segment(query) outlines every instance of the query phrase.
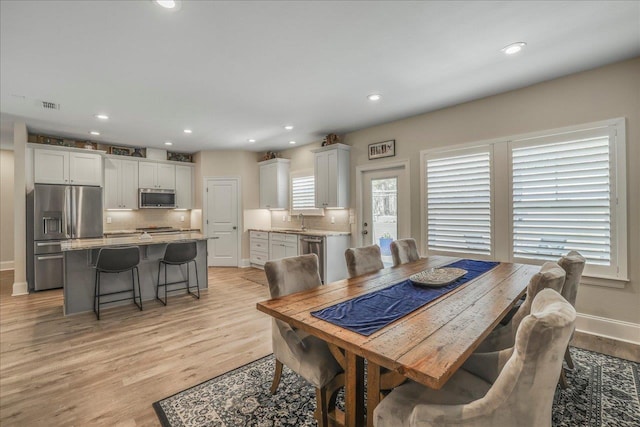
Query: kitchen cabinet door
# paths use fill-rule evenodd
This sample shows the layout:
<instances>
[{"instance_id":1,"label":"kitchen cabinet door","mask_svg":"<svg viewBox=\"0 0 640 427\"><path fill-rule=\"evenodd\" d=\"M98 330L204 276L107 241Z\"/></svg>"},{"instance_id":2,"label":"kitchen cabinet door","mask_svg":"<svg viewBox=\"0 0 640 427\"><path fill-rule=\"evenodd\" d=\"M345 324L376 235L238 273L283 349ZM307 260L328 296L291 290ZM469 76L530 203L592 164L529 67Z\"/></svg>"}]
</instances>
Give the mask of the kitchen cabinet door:
<instances>
[{"instance_id":1,"label":"kitchen cabinet door","mask_svg":"<svg viewBox=\"0 0 640 427\"><path fill-rule=\"evenodd\" d=\"M69 183L75 185L83 185L102 186L102 169L103 171L102 156L99 154L91 153L69 152Z\"/></svg>"},{"instance_id":2,"label":"kitchen cabinet door","mask_svg":"<svg viewBox=\"0 0 640 427\"><path fill-rule=\"evenodd\" d=\"M58 150L34 149L34 183L57 184L69 184L69 152Z\"/></svg>"},{"instance_id":3,"label":"kitchen cabinet door","mask_svg":"<svg viewBox=\"0 0 640 427\"><path fill-rule=\"evenodd\" d=\"M193 191L192 182L192 178L193 168L190 166L175 165L175 179L176 201L176 208L185 209L192 209L192 195Z\"/></svg>"},{"instance_id":4,"label":"kitchen cabinet door","mask_svg":"<svg viewBox=\"0 0 640 427\"><path fill-rule=\"evenodd\" d=\"M269 209L289 209L289 164L291 162L287 159L273 159L265 161L259 163L260 171L260 208Z\"/></svg>"},{"instance_id":5,"label":"kitchen cabinet door","mask_svg":"<svg viewBox=\"0 0 640 427\"><path fill-rule=\"evenodd\" d=\"M332 144L334 145L324 147L314 150L314 170L316 194L315 200L317 208L347 208L349 205L349 179L350 175L349 166L350 159L349 146L342 144Z\"/></svg>"},{"instance_id":6,"label":"kitchen cabinet door","mask_svg":"<svg viewBox=\"0 0 640 427\"><path fill-rule=\"evenodd\" d=\"M271 260L275 260L283 258L287 256L286 253L286 248L284 243L282 242L276 241L272 241L271 243L270 241L269 259Z\"/></svg>"},{"instance_id":7,"label":"kitchen cabinet door","mask_svg":"<svg viewBox=\"0 0 640 427\"><path fill-rule=\"evenodd\" d=\"M138 162L135 160L126 160L106 158L105 163L104 205L104 209L138 209Z\"/></svg>"},{"instance_id":8,"label":"kitchen cabinet door","mask_svg":"<svg viewBox=\"0 0 640 427\"><path fill-rule=\"evenodd\" d=\"M163 189L175 189L176 187L175 176L176 178L176 169L175 165L171 164L157 163L157 182L158 188Z\"/></svg>"},{"instance_id":9,"label":"kitchen cabinet door","mask_svg":"<svg viewBox=\"0 0 640 427\"><path fill-rule=\"evenodd\" d=\"M138 166L139 176L139 188L157 188L157 174L158 170L157 168L157 164L152 162L145 162L141 161Z\"/></svg>"}]
</instances>

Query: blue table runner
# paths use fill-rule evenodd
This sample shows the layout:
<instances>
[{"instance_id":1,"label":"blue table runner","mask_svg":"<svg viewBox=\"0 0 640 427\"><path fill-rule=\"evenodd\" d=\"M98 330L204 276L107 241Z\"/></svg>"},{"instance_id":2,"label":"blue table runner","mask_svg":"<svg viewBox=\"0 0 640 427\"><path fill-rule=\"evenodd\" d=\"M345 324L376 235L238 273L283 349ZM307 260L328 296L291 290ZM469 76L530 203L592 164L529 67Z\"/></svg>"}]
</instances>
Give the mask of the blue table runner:
<instances>
[{"instance_id":1,"label":"blue table runner","mask_svg":"<svg viewBox=\"0 0 640 427\"><path fill-rule=\"evenodd\" d=\"M467 270L466 274L453 282L441 288L431 288L415 285L408 279L391 286L334 305L311 313L313 316L358 333L365 336L371 335L391 323L469 281L496 267L500 262L492 262L463 259L445 266L460 268Z\"/></svg>"}]
</instances>

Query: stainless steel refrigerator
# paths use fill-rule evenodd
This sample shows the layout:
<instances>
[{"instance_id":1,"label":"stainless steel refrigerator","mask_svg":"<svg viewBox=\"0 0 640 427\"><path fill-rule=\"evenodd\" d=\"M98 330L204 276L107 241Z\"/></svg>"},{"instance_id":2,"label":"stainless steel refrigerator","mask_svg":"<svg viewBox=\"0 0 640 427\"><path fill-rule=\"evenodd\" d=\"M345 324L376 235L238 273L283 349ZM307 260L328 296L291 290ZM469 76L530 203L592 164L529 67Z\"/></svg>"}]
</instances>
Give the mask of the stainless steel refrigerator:
<instances>
[{"instance_id":1,"label":"stainless steel refrigerator","mask_svg":"<svg viewBox=\"0 0 640 427\"><path fill-rule=\"evenodd\" d=\"M71 239L102 237L103 233L103 203L101 187L36 184L27 197L27 244L28 280L30 289L37 291L62 287L64 279L63 274L63 256L60 242Z\"/></svg>"}]
</instances>

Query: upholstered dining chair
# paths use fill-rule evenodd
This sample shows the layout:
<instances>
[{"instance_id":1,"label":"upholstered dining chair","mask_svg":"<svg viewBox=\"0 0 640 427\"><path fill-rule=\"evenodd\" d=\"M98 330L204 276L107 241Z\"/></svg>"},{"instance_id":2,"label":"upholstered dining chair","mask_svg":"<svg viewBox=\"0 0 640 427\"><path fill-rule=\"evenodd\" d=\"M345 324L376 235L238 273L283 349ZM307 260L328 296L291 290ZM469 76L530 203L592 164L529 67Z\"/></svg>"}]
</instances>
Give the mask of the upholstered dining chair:
<instances>
[{"instance_id":1,"label":"upholstered dining chair","mask_svg":"<svg viewBox=\"0 0 640 427\"><path fill-rule=\"evenodd\" d=\"M476 350L477 353L490 352L506 349L513 346L517 329L522 319L530 313L532 303L538 293L544 289L551 288L557 292L561 292L565 281L566 273L557 263L551 262L545 262L541 267L539 272L534 275L528 283L525 300L513 316L510 322L505 325L500 325L493 330L489 335L479 346Z\"/></svg>"},{"instance_id":2,"label":"upholstered dining chair","mask_svg":"<svg viewBox=\"0 0 640 427\"><path fill-rule=\"evenodd\" d=\"M374 427L397 427L478 426L482 427L509 426L536 427L551 426L553 399L558 377L562 368L562 355L573 331L576 314L575 309L557 292L551 289L544 289L534 298L530 314L524 317L519 324L514 348L483 355L482 371L475 375L463 369L458 370L440 390L435 390L411 381L393 390L374 410Z\"/></svg>"},{"instance_id":3,"label":"upholstered dining chair","mask_svg":"<svg viewBox=\"0 0 640 427\"><path fill-rule=\"evenodd\" d=\"M565 256L561 257L558 263L566 272L566 279L561 293L564 298L575 308L577 293L582 274L587 260L577 251L571 251ZM569 345L567 345L566 351L564 357L566 363L569 369L574 369L574 365L569 350ZM563 370L560 379L560 387L567 388L567 382Z\"/></svg>"},{"instance_id":4,"label":"upholstered dining chair","mask_svg":"<svg viewBox=\"0 0 640 427\"><path fill-rule=\"evenodd\" d=\"M384 268L384 266L381 255L380 247L374 244L374 245L356 248L348 248L345 252L345 256L348 273L350 278L377 271Z\"/></svg>"},{"instance_id":5,"label":"upholstered dining chair","mask_svg":"<svg viewBox=\"0 0 640 427\"><path fill-rule=\"evenodd\" d=\"M418 260L420 256L417 249L417 245L415 239L411 238L406 238L404 239L400 239L393 241L390 245L391 252L394 266L411 262Z\"/></svg>"},{"instance_id":6,"label":"upholstered dining chair","mask_svg":"<svg viewBox=\"0 0 640 427\"><path fill-rule=\"evenodd\" d=\"M335 409L335 396L340 387L344 386L344 373L325 342L300 330L295 329L291 325L273 318L272 325L272 339L273 351L276 361L275 371L270 393L275 394L280 381L283 365L285 365L316 387L317 411L315 415L319 426L327 426L329 413ZM318 266L318 259L315 253L267 262L264 267L268 282L271 299L294 293L322 286Z\"/></svg>"}]
</instances>

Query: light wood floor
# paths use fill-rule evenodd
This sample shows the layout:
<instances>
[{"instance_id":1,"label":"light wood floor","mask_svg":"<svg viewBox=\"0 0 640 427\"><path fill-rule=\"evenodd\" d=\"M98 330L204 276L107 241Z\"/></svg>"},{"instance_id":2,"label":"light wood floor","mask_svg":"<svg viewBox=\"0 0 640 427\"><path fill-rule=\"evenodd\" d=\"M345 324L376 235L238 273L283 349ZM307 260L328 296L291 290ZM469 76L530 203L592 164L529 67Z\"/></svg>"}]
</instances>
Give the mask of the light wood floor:
<instances>
[{"instance_id":1,"label":"light wood floor","mask_svg":"<svg viewBox=\"0 0 640 427\"><path fill-rule=\"evenodd\" d=\"M47 291L20 297L10 297L13 279L12 272L0 272L0 426L160 426L152 406L153 402L271 353L271 318L255 309L255 303L268 298L268 288L243 278L248 269L220 268L209 270L209 288L198 301L187 295L171 296L167 307L156 301L145 302L141 313L134 305L103 309L99 323L91 312L67 317L62 316L62 290Z\"/></svg>"}]
</instances>

